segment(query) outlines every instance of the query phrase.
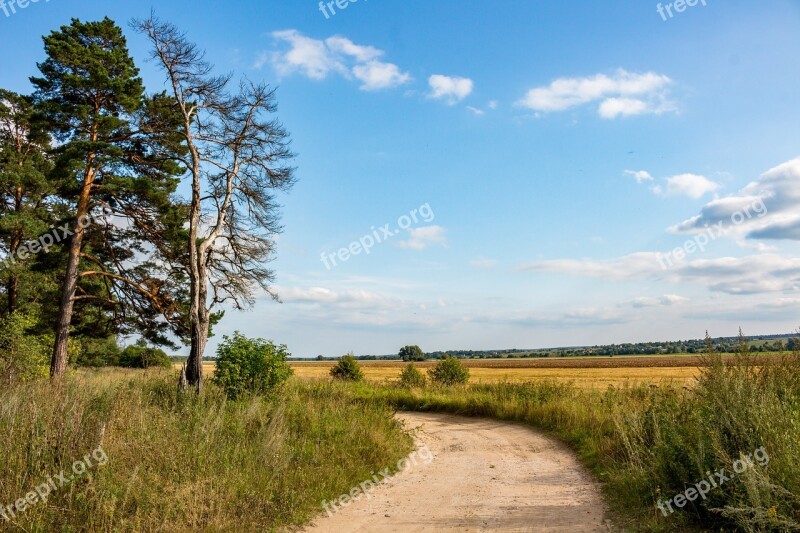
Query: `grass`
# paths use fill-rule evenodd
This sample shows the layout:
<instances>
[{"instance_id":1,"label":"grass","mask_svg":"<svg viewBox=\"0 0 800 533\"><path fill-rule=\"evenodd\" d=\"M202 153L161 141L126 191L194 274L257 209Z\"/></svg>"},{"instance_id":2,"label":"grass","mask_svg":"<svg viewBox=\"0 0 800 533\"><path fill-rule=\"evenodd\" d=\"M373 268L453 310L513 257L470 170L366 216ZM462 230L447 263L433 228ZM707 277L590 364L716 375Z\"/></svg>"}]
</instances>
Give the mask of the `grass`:
<instances>
[{"instance_id":1,"label":"grass","mask_svg":"<svg viewBox=\"0 0 800 533\"><path fill-rule=\"evenodd\" d=\"M411 439L403 433L386 403L358 399L341 392L341 385L292 380L278 398L257 397L230 403L211 386L199 397L177 395L173 372L79 372L57 390L42 381L0 390L0 505L12 504L39 485L101 445L109 460L53 493L47 503L39 503L18 514L11 527L19 531L262 531L303 524L322 511L321 502L338 496L371 476L370 472L393 465L410 451Z\"/></svg>"}]
</instances>

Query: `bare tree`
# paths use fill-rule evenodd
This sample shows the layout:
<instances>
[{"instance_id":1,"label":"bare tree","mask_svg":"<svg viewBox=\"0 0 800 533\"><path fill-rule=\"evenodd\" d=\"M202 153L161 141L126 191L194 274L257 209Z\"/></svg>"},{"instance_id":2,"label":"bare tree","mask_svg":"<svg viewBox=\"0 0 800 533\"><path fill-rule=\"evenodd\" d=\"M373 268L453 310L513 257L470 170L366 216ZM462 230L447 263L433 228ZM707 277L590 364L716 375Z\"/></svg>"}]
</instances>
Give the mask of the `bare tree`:
<instances>
[{"instance_id":1,"label":"bare tree","mask_svg":"<svg viewBox=\"0 0 800 533\"><path fill-rule=\"evenodd\" d=\"M189 203L187 272L190 282L190 310L191 351L186 370L187 382L199 390L202 385L202 359L215 311L224 303L239 309L252 306L255 292L260 289L277 301L277 296L270 288L274 273L265 266L273 256L275 235L281 231L275 192L289 190L294 182L294 170L288 163L294 157L289 148L289 136L281 124L271 116L276 112L275 91L266 85L242 81L233 93L230 89L231 75L216 76L204 53L173 25L151 16L148 20L133 22L134 27L149 38L152 46L152 57L166 73L166 83L175 100L176 112L182 119L178 136L189 152L181 160L191 181L191 196Z\"/></svg>"}]
</instances>

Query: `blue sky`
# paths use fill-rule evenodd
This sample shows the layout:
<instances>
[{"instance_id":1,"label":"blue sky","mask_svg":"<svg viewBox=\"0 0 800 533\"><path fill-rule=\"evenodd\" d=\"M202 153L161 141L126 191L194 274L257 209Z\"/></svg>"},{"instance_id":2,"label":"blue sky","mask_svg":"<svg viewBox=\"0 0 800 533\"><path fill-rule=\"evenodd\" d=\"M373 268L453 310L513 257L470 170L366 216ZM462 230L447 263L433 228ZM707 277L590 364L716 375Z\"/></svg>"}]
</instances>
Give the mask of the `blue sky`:
<instances>
[{"instance_id":1,"label":"blue sky","mask_svg":"<svg viewBox=\"0 0 800 533\"><path fill-rule=\"evenodd\" d=\"M360 0L326 18L314 0L137 3L52 0L31 4L6 17L0 6L0 33L6 46L0 58L0 86L25 93L42 56L41 36L76 17L87 21L108 15L122 24L151 11L183 28L221 70L277 85L281 119L292 134L299 182L284 198L284 229L274 264L282 305L261 297L249 313L229 313L217 330L218 336L235 330L287 344L295 356L394 353L404 344L419 344L424 350L518 348L691 338L734 335L741 324L747 334L790 332L800 324L800 259L796 259L800 232L800 1L755 2L707 0L663 20L655 2L534 1L508 0L496 2ZM329 269L322 260L387 225L392 232L416 209L407 229ZM161 90L163 79L149 62L145 40L127 29L131 50L151 91Z\"/></svg>"}]
</instances>

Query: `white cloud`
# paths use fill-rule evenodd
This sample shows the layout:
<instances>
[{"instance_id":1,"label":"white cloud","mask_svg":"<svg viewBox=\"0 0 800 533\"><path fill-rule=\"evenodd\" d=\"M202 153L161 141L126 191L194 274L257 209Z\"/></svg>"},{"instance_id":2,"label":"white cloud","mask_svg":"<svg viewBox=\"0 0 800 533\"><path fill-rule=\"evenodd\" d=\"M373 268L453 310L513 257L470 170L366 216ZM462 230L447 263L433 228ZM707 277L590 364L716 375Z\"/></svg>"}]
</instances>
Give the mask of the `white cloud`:
<instances>
[{"instance_id":1,"label":"white cloud","mask_svg":"<svg viewBox=\"0 0 800 533\"><path fill-rule=\"evenodd\" d=\"M662 307L671 306L687 302L689 301L689 299L678 295L670 294L666 294L660 297L642 297L636 298L630 303L634 308L657 307Z\"/></svg>"},{"instance_id":2,"label":"white cloud","mask_svg":"<svg viewBox=\"0 0 800 533\"><path fill-rule=\"evenodd\" d=\"M653 191L657 194L665 196L687 196L693 199L698 199L707 194L715 191L719 189L720 185L701 175L687 173L670 177L666 179L666 190L659 185L653 186Z\"/></svg>"},{"instance_id":3,"label":"white cloud","mask_svg":"<svg viewBox=\"0 0 800 533\"><path fill-rule=\"evenodd\" d=\"M396 299L379 293L363 290L352 290L348 289L337 291L322 287L301 288L293 287L280 289L281 298L285 304L299 303L306 304L316 304L339 308L349 308L370 309L393 306L398 303Z\"/></svg>"},{"instance_id":4,"label":"white cloud","mask_svg":"<svg viewBox=\"0 0 800 533\"><path fill-rule=\"evenodd\" d=\"M542 272L619 281L641 280L662 281L682 286L689 282L708 288L710 291L736 295L800 290L800 259L771 254L762 254L739 258L729 257L710 259L701 259L674 264L672 268L665 270L662 264L663 258L662 254L650 252L639 252L625 256L608 260L578 260L568 259L540 261L520 266L517 270L533 272Z\"/></svg>"},{"instance_id":5,"label":"white cloud","mask_svg":"<svg viewBox=\"0 0 800 533\"><path fill-rule=\"evenodd\" d=\"M282 52L265 52L255 61L254 68L261 68L268 63L272 64L278 73L283 76L299 73L315 80L322 80L333 74L338 74L347 78L354 78L362 82L360 89L368 91L392 88L405 84L411 80L411 75L401 70L397 65L379 60L386 52L372 46L355 44L345 37L336 35L324 40L313 39L304 35L295 29L272 32L273 37L278 41L287 44L290 48Z\"/></svg>"},{"instance_id":6,"label":"white cloud","mask_svg":"<svg viewBox=\"0 0 800 533\"><path fill-rule=\"evenodd\" d=\"M416 250L423 250L434 245L446 245L447 241L445 235L446 229L440 226L433 225L419 228L414 228L409 230L410 239L401 241L397 244L400 248Z\"/></svg>"},{"instance_id":7,"label":"white cloud","mask_svg":"<svg viewBox=\"0 0 800 533\"><path fill-rule=\"evenodd\" d=\"M472 106L466 106L468 110L475 114L476 115L481 116L485 115L485 111L479 109Z\"/></svg>"},{"instance_id":8,"label":"white cloud","mask_svg":"<svg viewBox=\"0 0 800 533\"><path fill-rule=\"evenodd\" d=\"M489 109L493 109L491 110L497 109L498 105L498 102L495 100L490 100L487 105L488 105Z\"/></svg>"},{"instance_id":9,"label":"white cloud","mask_svg":"<svg viewBox=\"0 0 800 533\"><path fill-rule=\"evenodd\" d=\"M260 68L269 61L274 65L279 74L284 75L300 72L312 79L319 80L324 79L332 72L342 72L346 70L333 52L326 46L325 42L307 37L295 30L274 31L272 35L278 40L288 43L291 48L284 53L264 53L256 63L255 67Z\"/></svg>"},{"instance_id":10,"label":"white cloud","mask_svg":"<svg viewBox=\"0 0 800 533\"><path fill-rule=\"evenodd\" d=\"M625 316L619 310L603 308L580 308L560 313L539 313L514 317L504 317L496 321L500 323L508 323L530 327L549 327L564 328L619 324L627 321ZM484 323L483 319L478 322Z\"/></svg>"},{"instance_id":11,"label":"white cloud","mask_svg":"<svg viewBox=\"0 0 800 533\"><path fill-rule=\"evenodd\" d=\"M642 114L648 111L649 106L647 102L638 99L630 98L609 98L602 102L599 108L599 113L602 118L613 119L622 116L633 116Z\"/></svg>"},{"instance_id":12,"label":"white cloud","mask_svg":"<svg viewBox=\"0 0 800 533\"><path fill-rule=\"evenodd\" d=\"M398 66L390 63L386 63L378 61L369 61L368 63L357 65L353 68L353 75L362 82L361 89L370 91L391 88L407 83L411 78L410 74L401 72Z\"/></svg>"},{"instance_id":13,"label":"white cloud","mask_svg":"<svg viewBox=\"0 0 800 533\"><path fill-rule=\"evenodd\" d=\"M699 214L669 229L672 233L695 233L704 231L711 226L719 226L733 231L734 235L743 236L748 239L763 240L773 239L800 240L800 157L789 161L767 171L757 180L747 185L736 194L714 200L705 205Z\"/></svg>"},{"instance_id":14,"label":"white cloud","mask_svg":"<svg viewBox=\"0 0 800 533\"><path fill-rule=\"evenodd\" d=\"M522 265L516 270L525 271L534 271L556 273L586 277L594 277L615 280L624 280L629 278L645 276L662 271L658 261L659 254L652 252L639 252L622 257L607 260L571 259L545 260Z\"/></svg>"},{"instance_id":15,"label":"white cloud","mask_svg":"<svg viewBox=\"0 0 800 533\"><path fill-rule=\"evenodd\" d=\"M625 174L633 176L637 183L641 184L646 181L653 181L654 179L650 173L646 171L641 171L625 170Z\"/></svg>"},{"instance_id":16,"label":"white cloud","mask_svg":"<svg viewBox=\"0 0 800 533\"><path fill-rule=\"evenodd\" d=\"M669 77L652 72L642 73L632 73L620 68L613 76L603 74L582 78L560 78L555 80L548 86L539 87L529 90L523 98L518 101L517 105L538 112L551 112L562 111L593 102L600 102L598 110L601 117L610 119L622 116L630 116L644 114L658 114L675 110L674 104L667 100L667 87L673 82Z\"/></svg>"},{"instance_id":17,"label":"white cloud","mask_svg":"<svg viewBox=\"0 0 800 533\"><path fill-rule=\"evenodd\" d=\"M449 105L453 105L463 100L472 93L474 84L471 79L462 77L453 77L437 74L430 76L428 81L431 91L428 95L429 98L434 99L443 100Z\"/></svg>"},{"instance_id":18,"label":"white cloud","mask_svg":"<svg viewBox=\"0 0 800 533\"><path fill-rule=\"evenodd\" d=\"M331 51L341 53L352 57L361 62L368 62L384 55L384 51L371 46L362 46L354 44L351 40L341 36L334 36L326 39L325 43Z\"/></svg>"}]
</instances>

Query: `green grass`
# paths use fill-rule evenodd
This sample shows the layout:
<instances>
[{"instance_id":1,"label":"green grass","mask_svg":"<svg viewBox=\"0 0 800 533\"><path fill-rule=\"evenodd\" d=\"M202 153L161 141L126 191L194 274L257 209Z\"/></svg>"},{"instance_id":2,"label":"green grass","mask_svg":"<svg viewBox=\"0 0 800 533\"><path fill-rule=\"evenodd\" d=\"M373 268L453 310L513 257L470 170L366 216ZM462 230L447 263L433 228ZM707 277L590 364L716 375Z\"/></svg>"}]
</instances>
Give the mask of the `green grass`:
<instances>
[{"instance_id":1,"label":"green grass","mask_svg":"<svg viewBox=\"0 0 800 533\"><path fill-rule=\"evenodd\" d=\"M109 463L95 468L17 516L13 524L0 521L4 528L26 531L261 531L302 524L322 512L321 501L333 499L371 476L370 472L393 465L411 450L411 439L403 433L386 403L360 400L342 392L339 384L290 382L278 397L228 401L212 386L199 397L177 395L173 372L102 372L74 375L57 391L45 380L0 390L0 505L10 504L101 445Z\"/></svg>"}]
</instances>

